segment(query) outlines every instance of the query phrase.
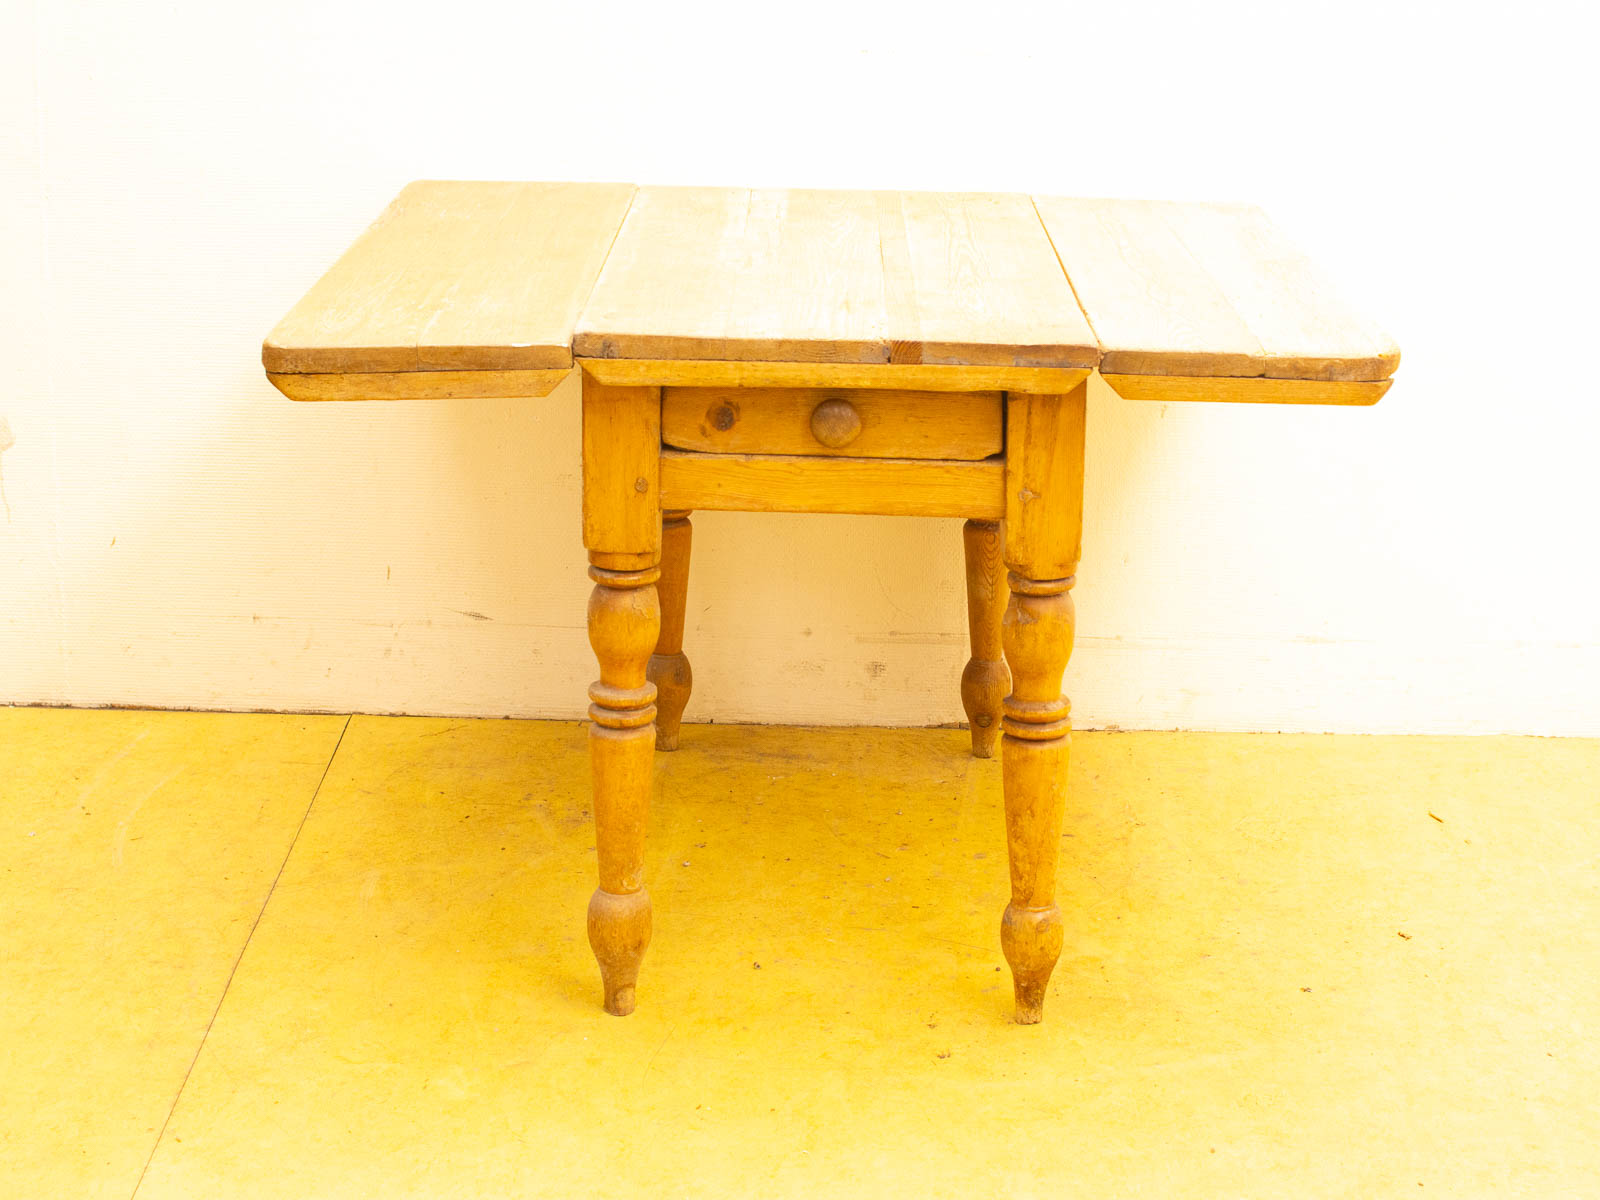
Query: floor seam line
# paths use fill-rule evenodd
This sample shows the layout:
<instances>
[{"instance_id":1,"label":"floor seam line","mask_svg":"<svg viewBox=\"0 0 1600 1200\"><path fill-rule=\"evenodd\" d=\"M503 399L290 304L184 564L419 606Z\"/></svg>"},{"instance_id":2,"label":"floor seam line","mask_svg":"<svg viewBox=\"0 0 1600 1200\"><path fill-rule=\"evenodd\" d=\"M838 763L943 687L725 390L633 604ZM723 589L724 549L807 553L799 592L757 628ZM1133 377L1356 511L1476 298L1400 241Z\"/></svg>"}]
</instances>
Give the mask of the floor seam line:
<instances>
[{"instance_id":1,"label":"floor seam line","mask_svg":"<svg viewBox=\"0 0 1600 1200\"><path fill-rule=\"evenodd\" d=\"M194 1054L175 1095L129 1199L136 1198L207 1041L239 967L273 895L334 762L353 716L348 713L324 769L290 840L283 857L235 959Z\"/></svg>"}]
</instances>

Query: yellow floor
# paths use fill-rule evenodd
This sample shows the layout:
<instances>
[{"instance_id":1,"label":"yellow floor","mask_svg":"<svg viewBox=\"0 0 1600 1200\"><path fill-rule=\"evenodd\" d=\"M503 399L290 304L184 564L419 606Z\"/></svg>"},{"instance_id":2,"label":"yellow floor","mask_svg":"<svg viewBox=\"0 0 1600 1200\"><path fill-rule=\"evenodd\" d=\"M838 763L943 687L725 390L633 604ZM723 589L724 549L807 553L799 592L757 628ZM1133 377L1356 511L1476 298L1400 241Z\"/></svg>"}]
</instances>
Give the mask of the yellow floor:
<instances>
[{"instance_id":1,"label":"yellow floor","mask_svg":"<svg viewBox=\"0 0 1600 1200\"><path fill-rule=\"evenodd\" d=\"M1076 736L1062 879L1068 938L1041 1027L1015 1027L996 931L1006 888L998 764L969 759L964 732L689 727L678 755L661 756L648 863L657 919L634 1017L606 1017L582 927L593 870L584 733L566 723L0 709L0 1013L0 1192L17 1197L953 1196L1600 1196L1600 741L1089 733Z\"/></svg>"}]
</instances>

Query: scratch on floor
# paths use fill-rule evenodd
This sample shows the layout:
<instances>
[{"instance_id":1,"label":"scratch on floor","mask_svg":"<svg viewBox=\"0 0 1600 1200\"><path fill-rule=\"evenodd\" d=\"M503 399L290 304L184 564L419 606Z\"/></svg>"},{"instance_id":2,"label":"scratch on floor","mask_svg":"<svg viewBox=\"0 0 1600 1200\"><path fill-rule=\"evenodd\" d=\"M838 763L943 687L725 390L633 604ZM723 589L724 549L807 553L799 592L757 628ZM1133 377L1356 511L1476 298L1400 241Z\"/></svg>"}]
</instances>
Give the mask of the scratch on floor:
<instances>
[{"instance_id":1,"label":"scratch on floor","mask_svg":"<svg viewBox=\"0 0 1600 1200\"><path fill-rule=\"evenodd\" d=\"M142 742L149 736L150 727L142 729L119 751L100 766L80 791L78 797L78 804L81 808L90 796L99 786L112 769L130 754Z\"/></svg>"},{"instance_id":2,"label":"scratch on floor","mask_svg":"<svg viewBox=\"0 0 1600 1200\"><path fill-rule=\"evenodd\" d=\"M114 867L121 867L129 829L132 822L147 801L185 770L185 766L178 766L171 771L135 801L132 807L116 826L112 847L112 861Z\"/></svg>"}]
</instances>

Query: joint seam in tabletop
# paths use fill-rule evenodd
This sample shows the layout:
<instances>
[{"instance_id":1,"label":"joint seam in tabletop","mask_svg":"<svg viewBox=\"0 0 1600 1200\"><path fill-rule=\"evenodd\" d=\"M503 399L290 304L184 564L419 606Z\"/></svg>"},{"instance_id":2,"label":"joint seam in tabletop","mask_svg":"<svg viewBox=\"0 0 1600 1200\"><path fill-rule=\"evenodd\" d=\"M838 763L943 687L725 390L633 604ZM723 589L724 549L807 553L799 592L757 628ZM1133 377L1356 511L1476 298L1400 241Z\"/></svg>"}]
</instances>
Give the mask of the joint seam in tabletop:
<instances>
[{"instance_id":1,"label":"joint seam in tabletop","mask_svg":"<svg viewBox=\"0 0 1600 1200\"><path fill-rule=\"evenodd\" d=\"M1392 339L1343 300L1339 289L1254 206L1034 196L1034 207L1076 298L1102 346L1102 373L1131 376L1260 378L1322 382L1377 382L1393 376L1400 358Z\"/></svg>"},{"instance_id":2,"label":"joint seam in tabletop","mask_svg":"<svg viewBox=\"0 0 1600 1200\"><path fill-rule=\"evenodd\" d=\"M164 1138L173 1116L207 1042L239 968L268 906L336 758L353 717L347 715L312 794L288 844L283 857L230 969L195 1051L174 1096L161 1126L152 1142L150 1152L130 1194L130 1200L136 1197Z\"/></svg>"},{"instance_id":3,"label":"joint seam in tabletop","mask_svg":"<svg viewBox=\"0 0 1600 1200\"><path fill-rule=\"evenodd\" d=\"M1051 246L1053 253L1077 305L1096 340L1099 350L1099 357L1103 360L1105 353L1105 343L1084 303L1077 285L1072 278L1053 236L1038 209L1037 200L1030 194L1029 203L1039 224ZM1098 361L1095 365L1098 370Z\"/></svg>"}]
</instances>

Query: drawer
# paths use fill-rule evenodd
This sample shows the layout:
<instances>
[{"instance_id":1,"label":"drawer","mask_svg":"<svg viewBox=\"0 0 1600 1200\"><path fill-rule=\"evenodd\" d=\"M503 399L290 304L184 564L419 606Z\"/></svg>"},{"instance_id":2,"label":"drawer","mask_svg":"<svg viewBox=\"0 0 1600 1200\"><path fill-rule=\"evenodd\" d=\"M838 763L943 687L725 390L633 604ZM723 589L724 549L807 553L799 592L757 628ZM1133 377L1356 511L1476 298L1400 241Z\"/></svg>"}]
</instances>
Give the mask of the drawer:
<instances>
[{"instance_id":1,"label":"drawer","mask_svg":"<svg viewBox=\"0 0 1600 1200\"><path fill-rule=\"evenodd\" d=\"M903 458L976 461L1001 453L1003 446L1003 404L1001 392L948 392L822 388L713 388L667 387L662 389L662 440L668 447L703 452L846 456L856 458Z\"/></svg>"}]
</instances>

